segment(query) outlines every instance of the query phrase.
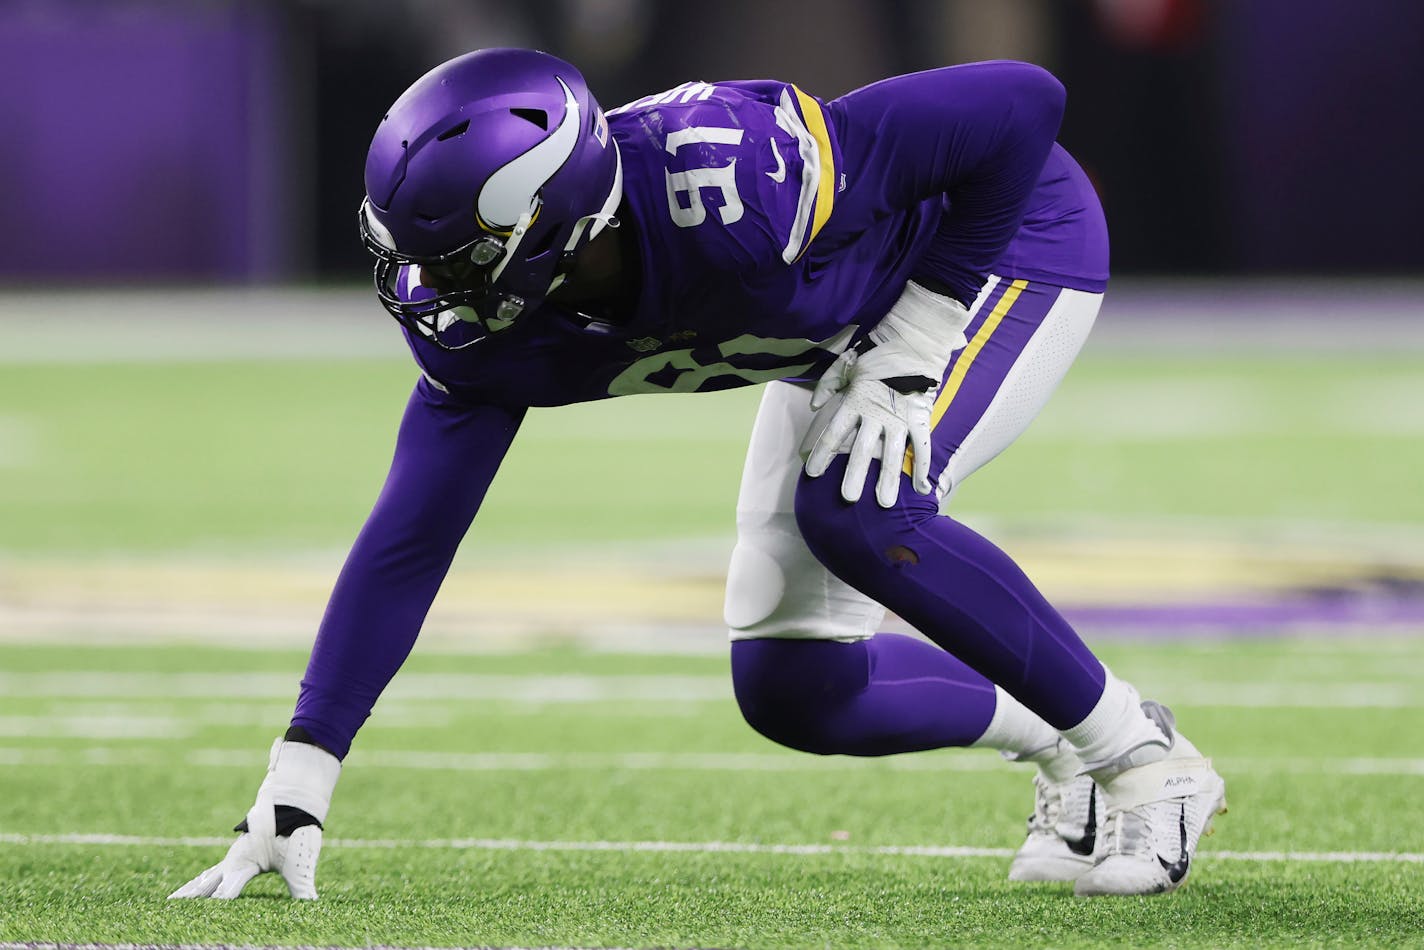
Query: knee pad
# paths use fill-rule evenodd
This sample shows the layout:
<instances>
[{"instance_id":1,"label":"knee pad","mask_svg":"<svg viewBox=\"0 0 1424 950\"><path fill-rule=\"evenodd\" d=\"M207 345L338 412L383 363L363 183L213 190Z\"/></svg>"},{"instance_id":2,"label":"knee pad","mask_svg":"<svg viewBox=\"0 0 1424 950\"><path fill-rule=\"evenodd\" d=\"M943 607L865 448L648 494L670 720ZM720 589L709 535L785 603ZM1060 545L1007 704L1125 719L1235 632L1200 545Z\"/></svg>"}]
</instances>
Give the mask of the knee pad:
<instances>
[{"instance_id":1,"label":"knee pad","mask_svg":"<svg viewBox=\"0 0 1424 950\"><path fill-rule=\"evenodd\" d=\"M738 540L729 565L724 614L732 639L779 638L849 641L873 636L883 619L885 609L829 572L809 550L798 529L795 516L789 512L752 512L739 515Z\"/></svg>"}]
</instances>

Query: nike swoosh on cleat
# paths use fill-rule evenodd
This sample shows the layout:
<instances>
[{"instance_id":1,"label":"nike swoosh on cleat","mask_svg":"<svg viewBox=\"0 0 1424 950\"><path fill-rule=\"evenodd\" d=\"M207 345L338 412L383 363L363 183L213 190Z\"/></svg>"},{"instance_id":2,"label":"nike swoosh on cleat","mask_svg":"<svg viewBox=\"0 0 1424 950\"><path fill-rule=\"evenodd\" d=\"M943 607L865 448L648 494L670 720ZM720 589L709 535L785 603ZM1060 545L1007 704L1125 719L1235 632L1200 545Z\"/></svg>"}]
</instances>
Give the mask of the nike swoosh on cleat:
<instances>
[{"instance_id":1,"label":"nike swoosh on cleat","mask_svg":"<svg viewBox=\"0 0 1424 950\"><path fill-rule=\"evenodd\" d=\"M1081 856L1089 856L1094 852L1096 840L1096 782L1090 790L1090 797L1088 805L1088 816L1082 837L1076 842L1064 840L1070 851Z\"/></svg>"},{"instance_id":2,"label":"nike swoosh on cleat","mask_svg":"<svg viewBox=\"0 0 1424 950\"><path fill-rule=\"evenodd\" d=\"M769 139L772 148L773 154L777 162L777 167L775 171L769 171L765 173L773 182L778 183L784 182L786 175L786 167L783 159L777 147L775 139Z\"/></svg>"},{"instance_id":3,"label":"nike swoosh on cleat","mask_svg":"<svg viewBox=\"0 0 1424 950\"><path fill-rule=\"evenodd\" d=\"M1185 822L1185 802L1183 802L1179 819L1180 846L1180 856L1176 861L1170 863L1159 854L1158 861L1167 873L1170 880L1173 884L1177 884L1186 876L1189 866L1190 858L1187 852L1187 832Z\"/></svg>"}]
</instances>

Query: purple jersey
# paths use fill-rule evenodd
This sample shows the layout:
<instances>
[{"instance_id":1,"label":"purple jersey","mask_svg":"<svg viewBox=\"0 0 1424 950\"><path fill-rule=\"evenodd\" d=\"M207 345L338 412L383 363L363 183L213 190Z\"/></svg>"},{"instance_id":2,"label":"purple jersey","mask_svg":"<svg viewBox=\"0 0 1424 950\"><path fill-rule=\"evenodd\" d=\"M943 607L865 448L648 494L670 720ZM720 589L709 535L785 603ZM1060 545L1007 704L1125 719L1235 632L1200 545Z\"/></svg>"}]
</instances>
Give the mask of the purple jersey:
<instances>
[{"instance_id":1,"label":"purple jersey","mask_svg":"<svg viewBox=\"0 0 1424 950\"><path fill-rule=\"evenodd\" d=\"M1104 292L1108 278L1108 238L1106 224L1094 189L1087 176L1065 149L1054 144L1033 192L1021 226L1003 254L992 268L992 272L1009 279L1026 279L1094 293Z\"/></svg>"},{"instance_id":2,"label":"purple jersey","mask_svg":"<svg viewBox=\"0 0 1424 950\"><path fill-rule=\"evenodd\" d=\"M942 221L956 220L953 197L942 193L896 208L867 207L856 192L895 165L893 156L867 155L849 163L840 146L841 128L854 137L851 96L826 105L789 84L771 81L688 83L609 112L609 128L621 152L625 173L624 215L635 223L643 280L633 312L614 324L590 319L553 303L465 349L449 353L406 331L415 357L432 381L463 402L524 406L550 406L636 393L709 391L817 374L833 355L883 317L931 247ZM1067 153L1054 146L1026 208L1023 222L995 272L1099 291L1106 278L1105 231L1089 184ZM412 267L400 279L404 300L430 296ZM979 273L958 294L968 303L985 275Z\"/></svg>"},{"instance_id":3,"label":"purple jersey","mask_svg":"<svg viewBox=\"0 0 1424 950\"><path fill-rule=\"evenodd\" d=\"M335 584L292 722L341 757L379 694L407 655L451 561L529 407L558 405L632 393L709 391L788 378L814 377L842 349L881 320L912 277L969 304L991 272L1099 292L1106 278L1106 239L1100 209L1083 173L1054 142L1065 102L1061 85L1041 69L1017 63L986 63L894 77L825 104L785 82L690 83L612 111L607 122L623 158L625 215L636 230L643 279L632 311L613 322L592 321L551 303L461 350L448 351L407 332L413 353L428 378L418 384L403 419L390 475ZM401 292L410 300L426 294L413 270L401 276Z\"/></svg>"}]
</instances>

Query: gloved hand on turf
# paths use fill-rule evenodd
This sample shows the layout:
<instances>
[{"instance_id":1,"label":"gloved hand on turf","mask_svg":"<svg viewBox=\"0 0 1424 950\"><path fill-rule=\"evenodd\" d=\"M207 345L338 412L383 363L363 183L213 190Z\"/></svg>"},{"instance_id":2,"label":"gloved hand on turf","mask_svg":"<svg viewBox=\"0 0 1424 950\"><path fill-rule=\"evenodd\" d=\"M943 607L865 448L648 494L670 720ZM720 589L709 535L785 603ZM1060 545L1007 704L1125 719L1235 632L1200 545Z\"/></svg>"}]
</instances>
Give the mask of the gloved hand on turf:
<instances>
[{"instance_id":1,"label":"gloved hand on turf","mask_svg":"<svg viewBox=\"0 0 1424 950\"><path fill-rule=\"evenodd\" d=\"M908 282L898 301L860 344L842 353L817 382L810 407L818 413L801 447L807 476L820 477L837 454L850 453L842 485L842 497L851 504L859 500L872 458L881 460L875 495L881 507L892 508L898 496L900 475L907 445L913 450L912 473L914 487L920 494L930 494L931 411L951 353L965 345L964 330L970 320L967 309L954 298L932 292L916 282Z\"/></svg>"},{"instance_id":2,"label":"gloved hand on turf","mask_svg":"<svg viewBox=\"0 0 1424 950\"><path fill-rule=\"evenodd\" d=\"M315 873L322 842L322 828L341 767L339 759L314 744L277 739L272 746L268 773L257 793L256 802L236 830L242 832L221 861L169 895L170 899L207 897L227 899L236 898L251 879L262 872L280 872L293 899L316 899Z\"/></svg>"}]
</instances>

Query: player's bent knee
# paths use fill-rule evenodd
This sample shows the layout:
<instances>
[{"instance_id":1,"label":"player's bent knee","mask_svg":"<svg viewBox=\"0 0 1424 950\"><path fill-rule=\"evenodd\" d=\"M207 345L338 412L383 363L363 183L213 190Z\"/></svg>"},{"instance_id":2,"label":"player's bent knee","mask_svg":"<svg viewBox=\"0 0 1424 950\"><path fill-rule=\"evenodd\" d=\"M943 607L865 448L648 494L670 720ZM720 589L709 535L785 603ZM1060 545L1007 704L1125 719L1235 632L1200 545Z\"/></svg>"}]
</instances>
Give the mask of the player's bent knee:
<instances>
[{"instance_id":1,"label":"player's bent knee","mask_svg":"<svg viewBox=\"0 0 1424 950\"><path fill-rule=\"evenodd\" d=\"M899 565L919 563L915 527L926 519L939 516L936 498L913 492L906 483L895 505L888 509L879 507L872 490L865 492L856 504L844 502L840 488L846 457L841 455L820 478L801 477L795 497L796 524L807 546L818 559L835 573L844 574L845 566L870 558Z\"/></svg>"},{"instance_id":2,"label":"player's bent knee","mask_svg":"<svg viewBox=\"0 0 1424 950\"><path fill-rule=\"evenodd\" d=\"M776 552L777 543L758 532L738 539L729 565L724 610L724 619L729 628L735 631L749 630L771 617L781 603L786 592L786 576Z\"/></svg>"},{"instance_id":3,"label":"player's bent knee","mask_svg":"<svg viewBox=\"0 0 1424 950\"><path fill-rule=\"evenodd\" d=\"M752 728L770 740L799 751L824 755L851 752L840 724L841 713L869 684L869 662L864 641L849 643L768 638L736 641L732 644L732 672L734 691L742 716Z\"/></svg>"}]
</instances>

